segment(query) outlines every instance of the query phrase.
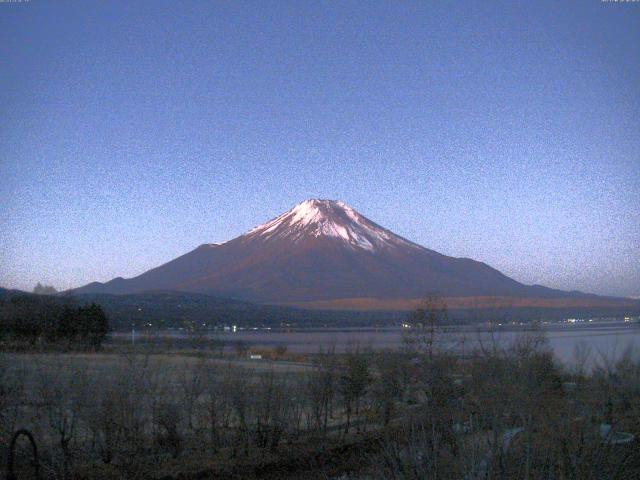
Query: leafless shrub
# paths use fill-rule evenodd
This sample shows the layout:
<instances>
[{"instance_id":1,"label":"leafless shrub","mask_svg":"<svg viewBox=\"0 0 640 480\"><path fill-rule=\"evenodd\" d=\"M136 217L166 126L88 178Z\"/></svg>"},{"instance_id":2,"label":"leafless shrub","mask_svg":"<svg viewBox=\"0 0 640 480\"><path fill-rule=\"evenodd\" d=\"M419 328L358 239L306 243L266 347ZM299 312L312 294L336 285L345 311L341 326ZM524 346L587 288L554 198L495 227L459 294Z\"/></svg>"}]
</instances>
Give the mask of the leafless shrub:
<instances>
[{"instance_id":1,"label":"leafless shrub","mask_svg":"<svg viewBox=\"0 0 640 480\"><path fill-rule=\"evenodd\" d=\"M112 382L107 381L95 385L91 394L93 400L85 411L84 421L92 437L92 448L106 465L111 463L124 444L126 436L125 423L123 416L124 412L122 407L124 393Z\"/></svg>"},{"instance_id":2,"label":"leafless shrub","mask_svg":"<svg viewBox=\"0 0 640 480\"><path fill-rule=\"evenodd\" d=\"M175 460L180 454L183 447L183 435L181 431L181 422L182 412L181 407L174 403L167 401L156 406L153 418L155 443L162 449L169 453Z\"/></svg>"},{"instance_id":3,"label":"leafless shrub","mask_svg":"<svg viewBox=\"0 0 640 480\"><path fill-rule=\"evenodd\" d=\"M343 362L339 367L337 382L337 388L345 413L346 419L344 432L348 433L351 425L352 415L359 415L363 398L367 392L371 382L371 377L369 366L368 355L358 350L354 350L346 354Z\"/></svg>"},{"instance_id":4,"label":"leafless shrub","mask_svg":"<svg viewBox=\"0 0 640 480\"><path fill-rule=\"evenodd\" d=\"M25 390L26 374L23 362L11 365L5 355L0 356L0 444L6 445L9 441L9 438L16 429L19 421L21 407L25 402Z\"/></svg>"},{"instance_id":5,"label":"leafless shrub","mask_svg":"<svg viewBox=\"0 0 640 480\"><path fill-rule=\"evenodd\" d=\"M319 431L326 435L329 419L332 414L334 399L336 392L337 369L338 367L333 354L322 354L316 359L315 368L306 375L306 380L304 390L305 396L307 400L307 427L313 431Z\"/></svg>"},{"instance_id":6,"label":"leafless shrub","mask_svg":"<svg viewBox=\"0 0 640 480\"><path fill-rule=\"evenodd\" d=\"M56 364L40 371L39 375L38 394L40 399L39 410L43 416L49 428L49 438L53 447L50 459L52 472L56 477L65 479L70 478L72 465L77 452L80 450L76 444L79 440L80 418L88 400L87 392L88 380L86 369L79 367L69 369L67 365Z\"/></svg>"}]
</instances>

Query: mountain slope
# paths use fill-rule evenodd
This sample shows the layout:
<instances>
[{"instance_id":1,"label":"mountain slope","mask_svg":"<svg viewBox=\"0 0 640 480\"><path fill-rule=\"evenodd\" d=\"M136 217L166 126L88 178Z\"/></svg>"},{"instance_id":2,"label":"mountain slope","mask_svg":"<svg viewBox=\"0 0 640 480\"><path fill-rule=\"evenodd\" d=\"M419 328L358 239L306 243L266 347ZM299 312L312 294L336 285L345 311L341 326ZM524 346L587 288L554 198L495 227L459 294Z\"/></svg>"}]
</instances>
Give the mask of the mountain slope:
<instances>
[{"instance_id":1,"label":"mountain slope","mask_svg":"<svg viewBox=\"0 0 640 480\"><path fill-rule=\"evenodd\" d=\"M262 303L288 304L358 298L393 299L417 299L428 293L451 297L489 296L542 298L585 297L577 292L564 292L540 286L523 285L485 264L471 259L449 257L423 247L403 238L376 224L343 203L327 200L307 200L272 220L253 229L241 236L221 244L205 244L182 256L131 279L118 278L106 283L92 283L71 293L103 293L120 294L159 290L185 291L210 294Z\"/></svg>"}]
</instances>

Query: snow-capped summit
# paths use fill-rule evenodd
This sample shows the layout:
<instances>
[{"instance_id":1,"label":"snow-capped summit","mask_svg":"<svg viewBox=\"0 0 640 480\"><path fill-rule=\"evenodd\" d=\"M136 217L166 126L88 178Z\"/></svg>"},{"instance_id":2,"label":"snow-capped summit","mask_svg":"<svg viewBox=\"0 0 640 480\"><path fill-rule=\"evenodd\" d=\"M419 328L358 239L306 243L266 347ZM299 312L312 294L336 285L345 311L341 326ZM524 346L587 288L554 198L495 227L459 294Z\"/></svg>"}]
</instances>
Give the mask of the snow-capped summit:
<instances>
[{"instance_id":1,"label":"snow-capped summit","mask_svg":"<svg viewBox=\"0 0 640 480\"><path fill-rule=\"evenodd\" d=\"M399 247L420 247L404 239L381 227L360 214L353 208L340 201L317 199L308 199L277 217L250 230L244 237L248 239L288 239L294 242L302 241L306 238L331 237L340 240L350 247L373 251L380 248Z\"/></svg>"}]
</instances>

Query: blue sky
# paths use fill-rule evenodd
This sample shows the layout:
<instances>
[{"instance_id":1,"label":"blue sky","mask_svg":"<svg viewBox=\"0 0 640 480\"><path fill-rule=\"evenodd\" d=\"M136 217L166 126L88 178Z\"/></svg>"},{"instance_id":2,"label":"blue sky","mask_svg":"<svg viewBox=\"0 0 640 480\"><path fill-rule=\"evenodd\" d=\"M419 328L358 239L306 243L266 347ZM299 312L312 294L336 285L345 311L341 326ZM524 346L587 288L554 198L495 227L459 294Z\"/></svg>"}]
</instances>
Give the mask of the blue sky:
<instances>
[{"instance_id":1,"label":"blue sky","mask_svg":"<svg viewBox=\"0 0 640 480\"><path fill-rule=\"evenodd\" d=\"M31 289L38 280L62 288L142 273L203 243L230 239L310 197L339 199L396 233L442 253L482 260L520 281L605 294L640 296L640 3L578 2L298 2L33 1L0 6L0 286Z\"/></svg>"}]
</instances>

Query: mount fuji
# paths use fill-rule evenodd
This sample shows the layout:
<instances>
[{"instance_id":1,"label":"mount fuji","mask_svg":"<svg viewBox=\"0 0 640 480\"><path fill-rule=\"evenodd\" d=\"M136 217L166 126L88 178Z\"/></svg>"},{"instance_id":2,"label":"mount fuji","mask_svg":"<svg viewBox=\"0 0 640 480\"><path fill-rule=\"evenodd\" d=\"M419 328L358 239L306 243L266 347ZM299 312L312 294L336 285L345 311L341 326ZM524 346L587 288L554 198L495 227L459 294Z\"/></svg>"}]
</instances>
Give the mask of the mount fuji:
<instances>
[{"instance_id":1,"label":"mount fuji","mask_svg":"<svg viewBox=\"0 0 640 480\"><path fill-rule=\"evenodd\" d=\"M127 294L154 291L178 291L210 294L258 303L292 305L311 308L378 309L409 309L416 300L430 293L444 297L459 305L498 299L523 306L546 303L556 306L599 303L603 297L522 284L481 262L466 258L450 257L428 249L401 237L373 222L342 202L328 200L310 199L238 237L220 244L205 244L165 264L129 279L117 278L105 283L95 282L69 292L76 294L94 293Z\"/></svg>"}]
</instances>

